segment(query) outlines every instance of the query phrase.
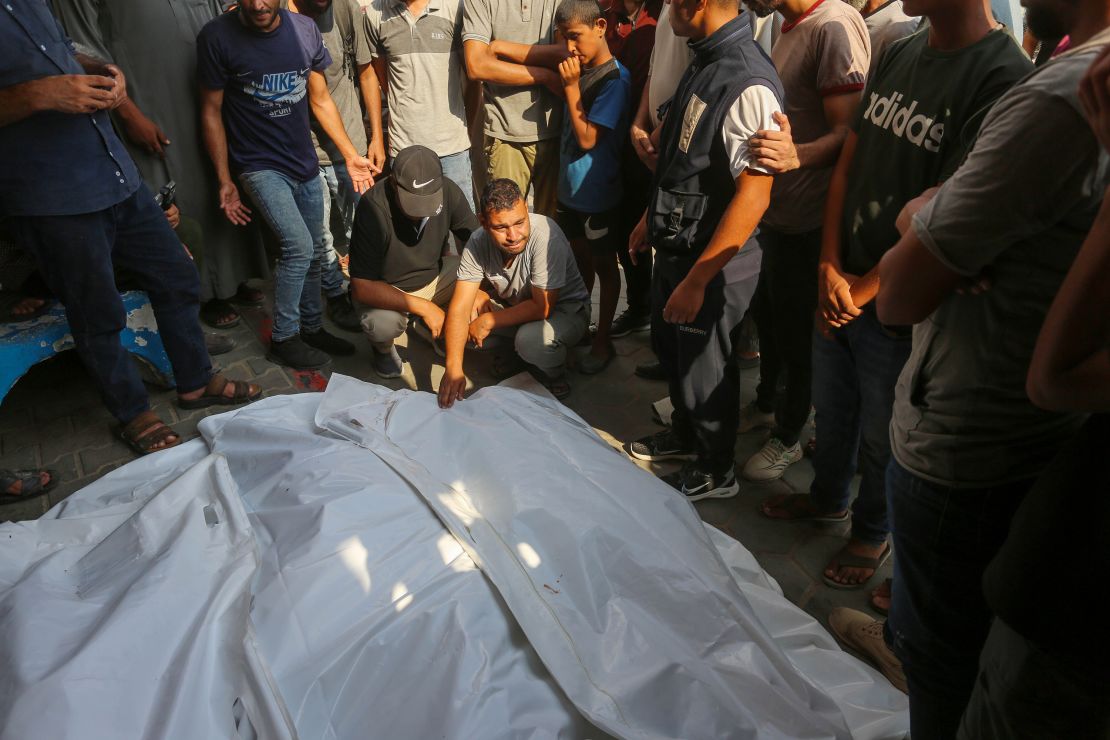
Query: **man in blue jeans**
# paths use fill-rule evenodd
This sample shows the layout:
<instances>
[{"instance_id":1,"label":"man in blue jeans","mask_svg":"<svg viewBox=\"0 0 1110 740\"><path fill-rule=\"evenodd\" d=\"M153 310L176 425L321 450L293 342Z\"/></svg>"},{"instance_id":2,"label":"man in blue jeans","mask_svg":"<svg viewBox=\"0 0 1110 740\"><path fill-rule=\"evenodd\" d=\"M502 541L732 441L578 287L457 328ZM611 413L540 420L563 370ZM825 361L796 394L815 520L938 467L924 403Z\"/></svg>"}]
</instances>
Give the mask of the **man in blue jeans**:
<instances>
[{"instance_id":1,"label":"man in blue jeans","mask_svg":"<svg viewBox=\"0 0 1110 740\"><path fill-rule=\"evenodd\" d=\"M910 329L878 321L872 301L878 288L878 259L898 241L897 217L905 203L948 178L960 164L987 108L1032 67L1005 31L997 28L979 0L926 0L920 6L931 28L890 47L869 80L829 185L818 270L819 333L813 342L813 389L817 442L813 481L808 494L777 495L764 502L762 512L771 518L840 522L849 518L850 485L857 466L861 475L859 493L851 507L851 539L828 561L822 581L831 588L856 589L869 581L891 552L884 477L890 454L889 428L896 380L911 350Z\"/></svg>"},{"instance_id":2,"label":"man in blue jeans","mask_svg":"<svg viewBox=\"0 0 1110 740\"><path fill-rule=\"evenodd\" d=\"M382 133L381 92L375 71L371 66L371 52L368 42L363 12L357 0L282 0L282 7L313 19L333 60L324 74L329 92L342 118L345 130L357 150L365 153L378 170L385 164L385 153ZM324 255L321 267L321 285L327 304L327 314L336 326L349 331L359 331L361 327L359 316L353 307L339 262L339 253L346 254L349 247L355 212L359 197L336 147L318 126L313 125L312 136L319 163L320 176L324 189ZM368 145L366 126L363 120L363 105L366 109L372 137Z\"/></svg>"},{"instance_id":3,"label":"man in blue jeans","mask_svg":"<svg viewBox=\"0 0 1110 740\"><path fill-rule=\"evenodd\" d=\"M913 217L911 227L881 261L878 311L882 320L914 325L913 351L898 381L890 433L893 457L887 472L887 495L897 556L886 637L903 664L909 688L912 733L915 738L954 737L973 689L992 615L983 591L983 571L1007 538L1013 516L1035 480L1082 425L1085 414L1037 408L1026 393L1026 375L1044 318L1098 212L1110 179L1096 137L1083 117L1078 94L1080 79L1110 41L1107 0L1080 0L1067 4L1028 0L1030 29L1041 38L1053 31L1070 34L1071 48L1027 77L992 107L964 164ZM1038 572L1022 570L1013 588L1039 589ZM1096 547L1068 531L1053 549ZM1025 728L1021 737L1093 737ZM1072 364L1080 383L1099 364ZM1090 512L1076 507L1067 516L1082 518ZM1100 635L1085 635L1096 653ZM969 737L991 737L976 730Z\"/></svg>"},{"instance_id":4,"label":"man in blue jeans","mask_svg":"<svg viewBox=\"0 0 1110 740\"><path fill-rule=\"evenodd\" d=\"M45 4L36 0L8 0L0 15L0 135L0 219L15 241L35 257L50 289L65 306L76 348L113 416L121 423L120 436L134 449L143 454L177 445L182 439L150 410L147 392L119 338L127 318L114 279L113 267L128 269L149 297L174 371L180 406L187 408L243 403L261 395L259 387L213 375L199 320L199 275L114 131L107 112L126 100L125 79L116 66L76 53Z\"/></svg>"},{"instance_id":5,"label":"man in blue jeans","mask_svg":"<svg viewBox=\"0 0 1110 740\"><path fill-rule=\"evenodd\" d=\"M324 201L317 156L312 144L309 111L341 154L356 191L361 192L373 184L374 163L358 153L347 135L323 73L332 62L318 29L310 18L278 8L279 0L244 0L237 9L206 24L198 37L198 78L201 87L203 132L220 184L221 207L232 223L247 223L251 211L241 201L232 176L233 172L280 241L281 254L274 278L274 317L269 359L296 369L317 369L330 362L329 354L353 354L354 345L323 330L320 273L324 252Z\"/></svg>"}]
</instances>

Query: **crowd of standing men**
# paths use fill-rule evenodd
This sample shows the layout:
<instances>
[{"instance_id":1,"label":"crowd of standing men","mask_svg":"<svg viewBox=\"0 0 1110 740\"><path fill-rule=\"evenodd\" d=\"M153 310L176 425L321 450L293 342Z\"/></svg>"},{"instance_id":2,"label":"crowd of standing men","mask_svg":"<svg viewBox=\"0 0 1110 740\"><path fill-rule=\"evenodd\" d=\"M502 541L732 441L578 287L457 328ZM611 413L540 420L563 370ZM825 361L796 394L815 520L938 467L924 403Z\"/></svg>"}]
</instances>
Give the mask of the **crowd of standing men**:
<instances>
[{"instance_id":1,"label":"crowd of standing men","mask_svg":"<svg viewBox=\"0 0 1110 740\"><path fill-rule=\"evenodd\" d=\"M272 276L274 311L268 358L295 369L316 369L356 348L323 324L365 334L376 374L397 378L405 365L394 343L406 330L430 342L446 363L438 401L447 409L465 396L464 353L488 349L498 377L527 369L560 399L571 393L568 363L587 375L605 372L619 337L649 330L657 361L637 372L666 381L674 411L665 430L627 445L635 459L684 463L664 479L689 501L736 496L740 479L771 481L803 456L803 428L815 410L814 480L808 492L772 496L759 509L774 520L851 523L851 537L823 571L829 588L862 588L894 552L894 578L872 594L887 620L835 609L829 627L909 695L914 738L1109 737L1108 674L1088 653L1098 610L1047 608L1038 599L1068 606L1090 588L1070 557L1076 543L1110 568L1106 542L1110 389L1110 208L1102 200L1110 180L1110 0L1026 0L1028 32L1040 42L1034 63L981 0L608 0L244 0L230 10L202 0L8 0L0 14L0 226L5 240L32 256L50 293L64 304L77 348L128 443L144 454L182 441L157 415L117 338L126 321L116 281L127 280L149 293L185 408L253 401L261 389L214 373L200 320L219 329L240 321L235 305L264 298L248 281ZM740 407L740 344L746 318L758 332L761 354L757 397ZM768 428L766 445L748 460L734 460L737 434ZM4 476L6 496L28 495L49 480ZM623 274L627 309L617 315Z\"/></svg>"}]
</instances>

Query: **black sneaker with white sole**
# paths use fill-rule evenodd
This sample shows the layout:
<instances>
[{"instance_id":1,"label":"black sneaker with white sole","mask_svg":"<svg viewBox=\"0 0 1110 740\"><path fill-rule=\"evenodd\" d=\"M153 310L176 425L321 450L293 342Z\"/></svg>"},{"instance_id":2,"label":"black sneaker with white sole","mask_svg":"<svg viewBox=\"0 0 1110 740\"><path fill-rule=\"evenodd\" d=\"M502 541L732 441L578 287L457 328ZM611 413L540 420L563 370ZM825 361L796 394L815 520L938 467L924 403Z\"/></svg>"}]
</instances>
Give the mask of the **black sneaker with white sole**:
<instances>
[{"instance_id":1,"label":"black sneaker with white sole","mask_svg":"<svg viewBox=\"0 0 1110 740\"><path fill-rule=\"evenodd\" d=\"M680 470L660 478L679 491L690 501L696 501L708 498L728 498L736 496L739 492L739 485L731 468L721 475L703 469L695 463L689 463Z\"/></svg>"},{"instance_id":2,"label":"black sneaker with white sole","mask_svg":"<svg viewBox=\"0 0 1110 740\"><path fill-rule=\"evenodd\" d=\"M669 428L635 441L629 445L629 451L633 458L648 461L681 460L693 460L697 457L696 452L683 444Z\"/></svg>"},{"instance_id":3,"label":"black sneaker with white sole","mask_svg":"<svg viewBox=\"0 0 1110 740\"><path fill-rule=\"evenodd\" d=\"M613 320L610 331L610 337L617 338L626 336L632 333L640 333L650 331L651 327L650 315L644 314L637 314L630 311L626 310Z\"/></svg>"}]
</instances>

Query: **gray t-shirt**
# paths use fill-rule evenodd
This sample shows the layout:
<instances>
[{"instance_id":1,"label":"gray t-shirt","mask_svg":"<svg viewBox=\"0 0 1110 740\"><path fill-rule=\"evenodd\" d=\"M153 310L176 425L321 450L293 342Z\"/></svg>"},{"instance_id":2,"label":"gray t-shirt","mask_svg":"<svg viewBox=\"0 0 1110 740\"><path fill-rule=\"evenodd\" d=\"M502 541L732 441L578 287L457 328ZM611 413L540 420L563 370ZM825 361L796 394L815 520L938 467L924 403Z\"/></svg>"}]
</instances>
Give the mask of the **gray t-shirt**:
<instances>
[{"instance_id":1,"label":"gray t-shirt","mask_svg":"<svg viewBox=\"0 0 1110 740\"><path fill-rule=\"evenodd\" d=\"M924 479L952 487L983 487L1035 477L1079 426L1082 415L1045 411L1034 406L1025 393L1026 374L1044 317L1094 218L1110 178L1108 163L1080 110L1076 87L1098 50L1085 46L1037 70L998 100L984 122L967 160L913 220L913 230L935 257L961 275L975 276L987 270L994 284L982 295L949 295L929 318L914 328L912 353L898 381L891 430L892 453L899 464Z\"/></svg>"},{"instance_id":2,"label":"gray t-shirt","mask_svg":"<svg viewBox=\"0 0 1110 740\"><path fill-rule=\"evenodd\" d=\"M483 87L486 135L505 141L531 142L560 137L563 102L542 86L522 87L485 83ZM559 0L465 0L462 38L464 42L473 40L488 44L494 39L530 45L554 43L554 15Z\"/></svg>"},{"instance_id":3,"label":"gray t-shirt","mask_svg":"<svg viewBox=\"0 0 1110 740\"><path fill-rule=\"evenodd\" d=\"M317 17L313 18L322 36L324 45L331 57L332 63L324 72L329 92L341 116L345 130L358 154L367 154L367 142L358 83L358 67L371 63L371 50L367 39L362 9L357 0L334 0L328 9ZM314 118L312 124L312 140L321 164L342 163L343 159L335 145L329 140ZM288 8L288 0L282 0L281 7Z\"/></svg>"},{"instance_id":4,"label":"gray t-shirt","mask_svg":"<svg viewBox=\"0 0 1110 740\"><path fill-rule=\"evenodd\" d=\"M483 228L474 232L463 250L457 274L457 280L471 282L489 281L500 301L511 306L530 299L533 286L546 290L559 290L556 305L588 302L589 296L566 237L552 219L538 214L530 213L531 232L524 250L506 267L503 254Z\"/></svg>"},{"instance_id":5,"label":"gray t-shirt","mask_svg":"<svg viewBox=\"0 0 1110 740\"><path fill-rule=\"evenodd\" d=\"M904 12L902 0L890 0L873 12L864 17L871 43L871 55L868 79L875 73L881 55L890 44L915 32L919 28L920 17L909 16Z\"/></svg>"}]
</instances>

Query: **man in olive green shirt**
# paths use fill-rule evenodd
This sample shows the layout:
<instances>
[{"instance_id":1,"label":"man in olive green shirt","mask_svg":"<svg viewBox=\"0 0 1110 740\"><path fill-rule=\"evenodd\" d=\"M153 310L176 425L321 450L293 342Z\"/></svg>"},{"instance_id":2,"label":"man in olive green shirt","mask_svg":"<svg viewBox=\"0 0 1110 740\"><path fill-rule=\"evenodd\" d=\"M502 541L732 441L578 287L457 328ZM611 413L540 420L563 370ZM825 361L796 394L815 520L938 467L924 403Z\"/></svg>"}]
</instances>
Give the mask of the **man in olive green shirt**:
<instances>
[{"instance_id":1,"label":"man in olive green shirt","mask_svg":"<svg viewBox=\"0 0 1110 740\"><path fill-rule=\"evenodd\" d=\"M534 211L553 218L556 210L561 119L561 81L554 67L568 55L564 46L553 44L554 16L559 0L466 0L463 21L463 50L469 78L483 82L485 123L484 134L488 181L504 177L513 180L525 195L532 189Z\"/></svg>"}]
</instances>

